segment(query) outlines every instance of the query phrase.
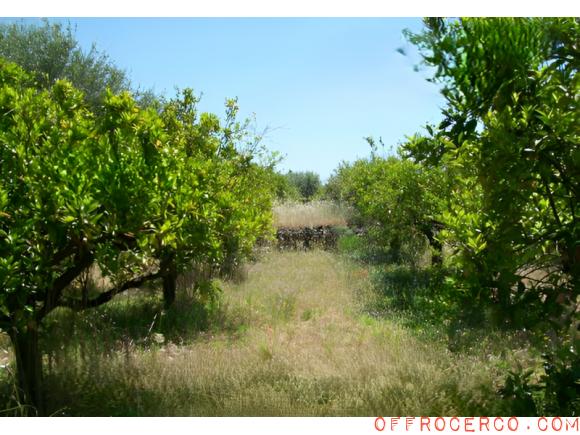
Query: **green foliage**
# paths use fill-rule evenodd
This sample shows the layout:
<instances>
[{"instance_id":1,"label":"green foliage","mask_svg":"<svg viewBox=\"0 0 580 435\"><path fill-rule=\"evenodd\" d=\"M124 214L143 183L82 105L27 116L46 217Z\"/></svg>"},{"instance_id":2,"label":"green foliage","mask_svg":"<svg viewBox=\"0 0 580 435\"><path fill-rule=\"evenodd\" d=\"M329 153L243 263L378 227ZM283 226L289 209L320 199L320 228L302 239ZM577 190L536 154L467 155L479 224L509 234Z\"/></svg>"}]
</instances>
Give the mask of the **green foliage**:
<instances>
[{"instance_id":1,"label":"green foliage","mask_svg":"<svg viewBox=\"0 0 580 435\"><path fill-rule=\"evenodd\" d=\"M421 49L425 63L437 69L432 81L440 83L447 105L443 111L444 119L439 126L427 126L429 137L415 137L403 146L403 154L417 162L446 171L453 180L453 188L441 217L444 227L440 237L451 249L450 264L455 272L448 278L458 289L457 296L477 310L485 310L494 323L505 326L531 328L541 335L546 334L545 374L539 384L532 384L527 373L508 376L503 394L517 400L519 412L566 413L572 412L578 403L578 307L580 282L580 232L578 203L580 180L578 105L578 42L580 38L580 22L575 18L525 19L502 18L498 19L425 20L426 28L421 34L408 34L409 39Z\"/></svg>"},{"instance_id":2,"label":"green foliage","mask_svg":"<svg viewBox=\"0 0 580 435\"><path fill-rule=\"evenodd\" d=\"M197 100L189 89L165 104L161 112L139 108L129 93L114 94L108 90L98 114L92 113L85 105L84 95L67 82L59 81L45 91L36 86L33 78L15 65L0 60L0 328L8 331L15 342L26 340L16 348L21 388L29 401L40 407L40 392L40 360L35 339L41 320L59 305L79 309L94 307L106 303L118 293L159 277L163 278L164 288L175 288L176 275L194 261L204 261L217 268L246 256L258 238L265 236L271 228L271 193L264 183L267 170L254 160L254 148L238 149L249 142L246 124L236 121L237 107L234 100L228 101L223 125L216 115L196 112ZM78 286L70 286L94 264L113 282L111 288L89 296ZM28 366L21 366L21 361L31 361Z\"/></svg>"},{"instance_id":3,"label":"green foliage","mask_svg":"<svg viewBox=\"0 0 580 435\"><path fill-rule=\"evenodd\" d=\"M143 222L138 216L145 214L151 195L146 187L152 171L141 154L141 145L135 132L142 128L141 119L134 111L129 96L109 96L105 102L103 119L100 124L84 107L81 94L65 82L57 82L48 92L26 87L29 78L13 65L2 62L1 70L2 120L0 161L2 165L1 191L3 195L0 248L4 260L0 272L3 308L7 317L19 324L35 314L50 310L55 302L46 296L46 288L57 284L56 297L75 276L75 266L82 268L93 260L95 254L109 251L113 237L103 235L136 233ZM110 129L103 135L101 129Z\"/></svg>"},{"instance_id":4,"label":"green foliage","mask_svg":"<svg viewBox=\"0 0 580 435\"><path fill-rule=\"evenodd\" d=\"M161 118L167 129L167 134L173 138L170 158L166 157L164 171L158 173L151 188L156 189L159 202L155 205L160 214L156 218L157 232L150 234L151 243L155 245L156 255L162 257L171 254L178 262L178 271L188 267L194 261L204 261L217 266L230 255L247 255L257 239L268 231L271 220L271 199L269 191L262 181L266 176L266 170L251 160L253 156L236 151L236 144L242 141L247 134L243 126L235 123L236 106L228 105L226 125L222 126L215 115L207 113L198 113L196 107L198 100L190 89L186 89L164 106Z\"/></svg>"},{"instance_id":5,"label":"green foliage","mask_svg":"<svg viewBox=\"0 0 580 435\"><path fill-rule=\"evenodd\" d=\"M563 415L578 416L580 408L580 362L574 349L566 346L562 346L553 353L548 353L544 355L544 374L541 379L540 390L541 394L540 398L543 414L556 416Z\"/></svg>"},{"instance_id":6,"label":"green foliage","mask_svg":"<svg viewBox=\"0 0 580 435\"><path fill-rule=\"evenodd\" d=\"M313 172L308 171L302 172L297 172L289 171L285 176L291 186L299 192L302 200L307 201L311 201L320 193L322 186L319 175Z\"/></svg>"},{"instance_id":7,"label":"green foliage","mask_svg":"<svg viewBox=\"0 0 580 435\"><path fill-rule=\"evenodd\" d=\"M434 236L435 230L433 226L439 217L442 206L442 198L447 188L444 174L434 169L430 170L410 161L392 157L384 158L374 155L369 159L362 159L350 164L342 164L329 181L330 190L335 199L351 206L359 213L354 220L355 225L366 227L373 245L385 248L390 256L391 261L417 264L421 261L426 242L436 242Z\"/></svg>"},{"instance_id":8,"label":"green foliage","mask_svg":"<svg viewBox=\"0 0 580 435\"><path fill-rule=\"evenodd\" d=\"M277 201L282 202L288 201L297 200L301 198L301 194L298 188L295 184L291 182L287 176L278 172L272 170L268 183L271 187L274 193L275 197Z\"/></svg>"},{"instance_id":9,"label":"green foliage","mask_svg":"<svg viewBox=\"0 0 580 435\"><path fill-rule=\"evenodd\" d=\"M504 385L500 390L501 396L510 403L510 409L514 415L521 416L537 416L539 413L534 398L534 393L539 389L530 379L533 374L533 370L517 370L509 372Z\"/></svg>"},{"instance_id":10,"label":"green foliage","mask_svg":"<svg viewBox=\"0 0 580 435\"><path fill-rule=\"evenodd\" d=\"M339 233L339 237L337 243L337 248L338 252L344 255L348 256L352 258L357 259L360 254L365 246L365 241L363 238L356 235L350 230L348 229Z\"/></svg>"},{"instance_id":11,"label":"green foliage","mask_svg":"<svg viewBox=\"0 0 580 435\"><path fill-rule=\"evenodd\" d=\"M87 102L93 110L99 109L108 88L115 94L125 90L131 90L131 85L126 73L112 62L106 54L100 51L93 45L88 52L81 49L70 26L63 27L60 23L51 23L45 20L41 26L35 25L26 25L22 23L6 23L0 24L0 56L19 65L27 71L32 72L39 86L47 88L53 85L57 80L65 79L71 82L74 87L82 91ZM134 94L143 106L153 105L156 98L151 91L142 91L134 90Z\"/></svg>"},{"instance_id":12,"label":"green foliage","mask_svg":"<svg viewBox=\"0 0 580 435\"><path fill-rule=\"evenodd\" d=\"M509 409L514 415L529 416L543 415L548 416L577 416L580 408L580 364L574 352L568 348L560 347L556 352L543 355L544 359L544 371L539 380L533 380L534 370L518 370L509 372L502 387L499 391L501 396L509 401Z\"/></svg>"},{"instance_id":13,"label":"green foliage","mask_svg":"<svg viewBox=\"0 0 580 435\"><path fill-rule=\"evenodd\" d=\"M525 297L527 303L533 302L521 282L523 271L533 268L556 271L552 283L557 282L570 292L579 285L578 191L579 179L577 103L579 84L576 74L579 25L575 19L467 19L456 21L426 20L427 28L422 34L409 36L423 50L425 63L438 67L433 80L443 84L443 94L447 101L444 120L438 128L429 127L431 138L416 138L404 147L405 154L423 163L445 168L454 178L454 188L443 220L446 226L444 237L455 249L455 258L475 301L481 303L487 301L501 305L505 314ZM535 291L537 304L544 289Z\"/></svg>"},{"instance_id":14,"label":"green foliage","mask_svg":"<svg viewBox=\"0 0 580 435\"><path fill-rule=\"evenodd\" d=\"M404 160L378 157L376 144L369 138L373 151L370 159L341 165L325 189L331 198L351 204L358 213L357 225L366 227L372 243L366 249L379 246L389 248L381 262L408 263L413 267L386 265L379 283L383 308L419 312L447 323L452 345L461 329L483 324L499 327L530 329L543 341L545 369L540 381L518 371L508 377L502 393L517 413L569 413L578 403L578 309L580 281L580 232L578 203L580 180L578 105L578 46L580 23L577 19L508 19L427 19L424 32L407 36L422 52L425 63L437 69L432 80L440 85L447 103L440 126L426 125L426 136L411 136L399 151ZM429 240L433 252L446 250L445 267L433 269L434 275L417 285L422 240Z\"/></svg>"}]
</instances>

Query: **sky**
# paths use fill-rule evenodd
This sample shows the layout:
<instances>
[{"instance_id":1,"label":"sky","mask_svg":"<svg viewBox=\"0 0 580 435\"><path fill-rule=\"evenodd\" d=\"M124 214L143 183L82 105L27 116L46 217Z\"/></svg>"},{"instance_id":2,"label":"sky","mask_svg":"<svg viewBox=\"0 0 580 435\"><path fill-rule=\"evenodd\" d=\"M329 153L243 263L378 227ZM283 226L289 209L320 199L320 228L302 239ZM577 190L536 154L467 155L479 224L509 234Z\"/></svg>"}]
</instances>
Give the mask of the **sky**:
<instances>
[{"instance_id":1,"label":"sky","mask_svg":"<svg viewBox=\"0 0 580 435\"><path fill-rule=\"evenodd\" d=\"M444 102L436 86L426 80L430 72L424 68L417 73L413 67L421 61L418 52L404 39L403 30L420 31L423 23L417 18L150 18L69 18L57 20L72 23L76 37L83 48L89 49L93 43L119 67L125 69L133 84L171 97L177 88L190 87L202 95L200 110L223 115L225 98L237 97L242 118L254 115L256 131L268 130L263 143L270 150L280 152L284 158L279 167L282 171L315 171L325 180L341 162L369 156L370 149L363 137L381 138L387 147L395 147L409 135L419 132L425 123L439 121ZM403 48L408 55L399 54L397 48Z\"/></svg>"}]
</instances>

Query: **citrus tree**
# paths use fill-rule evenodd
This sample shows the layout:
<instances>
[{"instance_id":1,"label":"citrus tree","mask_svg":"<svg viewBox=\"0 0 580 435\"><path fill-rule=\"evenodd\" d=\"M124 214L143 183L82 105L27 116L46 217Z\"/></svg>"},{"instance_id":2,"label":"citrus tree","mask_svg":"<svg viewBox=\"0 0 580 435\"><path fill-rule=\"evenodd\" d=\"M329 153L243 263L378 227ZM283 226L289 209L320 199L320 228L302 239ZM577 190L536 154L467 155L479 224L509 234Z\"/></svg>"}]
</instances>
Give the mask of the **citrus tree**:
<instances>
[{"instance_id":1,"label":"citrus tree","mask_svg":"<svg viewBox=\"0 0 580 435\"><path fill-rule=\"evenodd\" d=\"M38 351L38 329L42 319L63 301L64 291L83 271L96 261L113 258L118 250L132 251L150 211L152 194L147 187L155 172L156 137L159 132L148 121L149 114L141 115L128 95L108 96L104 102L103 115L98 119L85 109L82 94L65 82L57 82L50 90L38 91L30 77L16 66L2 61L0 72L0 112L0 162L1 166L0 191L0 325L12 338L17 363L19 385L24 395L23 401L41 408L41 357ZM137 285L154 273L144 273L106 291L89 301L90 306L104 303L120 290Z\"/></svg>"},{"instance_id":2,"label":"citrus tree","mask_svg":"<svg viewBox=\"0 0 580 435\"><path fill-rule=\"evenodd\" d=\"M262 181L262 170L252 151L244 153L240 148L246 140L251 140L245 123L236 122L237 106L235 100L227 100L225 121L221 122L216 115L197 112L198 99L191 89L185 89L175 98L165 104L161 116L170 141L168 152L162 156L162 167L151 187L157 192L157 209L160 214L156 218L157 231L150 235L150 244L155 247L153 256L159 260L166 306L170 306L175 298L177 275L195 262L202 262L214 269L219 269L241 259L250 252L257 239L267 234L271 226L271 192Z\"/></svg>"},{"instance_id":3,"label":"citrus tree","mask_svg":"<svg viewBox=\"0 0 580 435\"><path fill-rule=\"evenodd\" d=\"M578 47L580 25L577 19L427 19L425 32L408 36L421 49L426 63L437 68L433 81L440 83L447 102L442 123L436 128L428 127L433 136L410 142L405 148L406 154L419 162L444 168L454 174L455 186L445 217L447 241L457 248L457 258L477 300L499 304L506 316L515 305L545 298L552 302L559 297L562 284L568 289L566 298L575 300L580 278L580 232L578 202L580 179L580 142L578 125ZM528 293L520 280L527 272L538 267L552 274L553 293L546 290L549 286L542 285L543 292ZM514 293L514 287L519 283L519 290Z\"/></svg>"},{"instance_id":4,"label":"citrus tree","mask_svg":"<svg viewBox=\"0 0 580 435\"><path fill-rule=\"evenodd\" d=\"M446 104L441 125L427 127L431 135L407 143L403 153L418 162L441 168L451 174L454 181L448 204L441 217L446 228L441 237L452 248L455 273L448 277L457 297L463 300L471 318L487 318L502 326L532 328L544 342L544 371L538 385L529 386L525 374L510 374L501 393L529 404L533 414L576 415L580 401L578 311L580 280L580 213L578 205L580 178L580 132L578 118L580 21L576 18L499 18L495 19L426 19L425 31L408 36L420 49L427 64L437 69L432 80L441 85Z\"/></svg>"},{"instance_id":5,"label":"citrus tree","mask_svg":"<svg viewBox=\"0 0 580 435\"><path fill-rule=\"evenodd\" d=\"M441 212L444 193L447 187L443 174L435 169L429 170L419 164L392 156L385 158L373 154L370 159L360 159L351 164L344 164L340 166L329 182L330 190L336 198L352 206L358 213L363 225L370 229L370 235L379 246L388 246L391 259L395 262L401 262L403 245L419 248L427 241L433 249L433 263L441 264L441 245L435 236L440 227L438 218ZM406 259L416 263L419 255L417 249Z\"/></svg>"},{"instance_id":6,"label":"citrus tree","mask_svg":"<svg viewBox=\"0 0 580 435\"><path fill-rule=\"evenodd\" d=\"M44 318L57 307L84 309L103 305L119 293L158 278L162 279L167 306L174 300L176 275L194 258L219 263L232 248L227 243L232 240L240 251L247 251L266 231L270 222L270 192L260 187L262 167L252 160L252 149L244 154L235 148L243 129L230 112L223 126L214 115L206 114L193 118L191 94L184 93L178 103L183 106L175 111L170 104L163 112L139 109L129 93L115 95L108 92L97 115L87 109L84 96L67 82L59 81L43 91L31 76L15 65L0 60L0 328L10 335L16 357L18 385L22 403L30 406L31 413L43 413L42 374L42 357L38 347L38 335ZM77 294L73 282L93 264L111 278L111 287L89 294Z\"/></svg>"}]
</instances>

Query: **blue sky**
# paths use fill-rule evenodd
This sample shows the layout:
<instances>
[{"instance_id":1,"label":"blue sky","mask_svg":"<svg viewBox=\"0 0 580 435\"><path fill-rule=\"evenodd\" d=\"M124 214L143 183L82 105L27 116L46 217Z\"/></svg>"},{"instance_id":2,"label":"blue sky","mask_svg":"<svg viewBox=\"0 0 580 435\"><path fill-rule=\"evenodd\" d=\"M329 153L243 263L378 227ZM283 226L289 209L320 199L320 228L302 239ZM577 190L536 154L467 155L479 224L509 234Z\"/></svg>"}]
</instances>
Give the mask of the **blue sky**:
<instances>
[{"instance_id":1,"label":"blue sky","mask_svg":"<svg viewBox=\"0 0 580 435\"><path fill-rule=\"evenodd\" d=\"M326 179L342 160L350 161L370 154L363 136L381 137L387 146L395 145L419 130L427 121L438 122L443 101L436 86L426 81L428 71L416 72L412 69L419 61L419 56L403 38L402 29L420 30L421 19L379 18L305 18L222 18L128 19L73 18L65 20L76 26L76 36L83 47L89 48L93 42L121 68L126 69L133 83L172 96L175 87L191 87L203 95L199 109L221 114L226 97L238 97L242 117L255 114L257 130L270 129L263 142L269 149L281 152L285 157L280 170L313 170ZM409 55L403 56L395 50L404 47Z\"/></svg>"}]
</instances>

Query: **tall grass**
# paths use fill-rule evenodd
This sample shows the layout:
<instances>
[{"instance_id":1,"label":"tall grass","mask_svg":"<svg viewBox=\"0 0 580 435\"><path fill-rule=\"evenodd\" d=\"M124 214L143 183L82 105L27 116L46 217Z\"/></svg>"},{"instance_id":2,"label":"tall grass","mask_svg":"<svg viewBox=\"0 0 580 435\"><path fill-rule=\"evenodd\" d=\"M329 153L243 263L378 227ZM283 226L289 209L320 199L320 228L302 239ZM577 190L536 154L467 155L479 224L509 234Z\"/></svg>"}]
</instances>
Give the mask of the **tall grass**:
<instances>
[{"instance_id":1,"label":"tall grass","mask_svg":"<svg viewBox=\"0 0 580 435\"><path fill-rule=\"evenodd\" d=\"M284 227L293 228L304 227L327 226L346 226L350 212L346 207L341 206L334 202L321 200L303 203L301 202L286 202L275 205L274 210L274 224L276 228Z\"/></svg>"},{"instance_id":2,"label":"tall grass","mask_svg":"<svg viewBox=\"0 0 580 435\"><path fill-rule=\"evenodd\" d=\"M164 313L157 295L135 295L114 300L110 305L80 315L65 311L56 312L45 332L46 374L47 393L52 413L68 415L192 415L205 416L264 415L278 416L361 415L450 415L501 414L507 412L496 393L500 376L522 356L505 350L500 354L451 352L443 341L422 339L395 319L373 317L365 313L366 302L374 294L367 269L331 252L270 252L260 261L248 267L246 280L237 283L223 282L221 299L206 301L194 297L182 298L174 309ZM5 399L10 393L10 378L5 370L0 376Z\"/></svg>"}]
</instances>

